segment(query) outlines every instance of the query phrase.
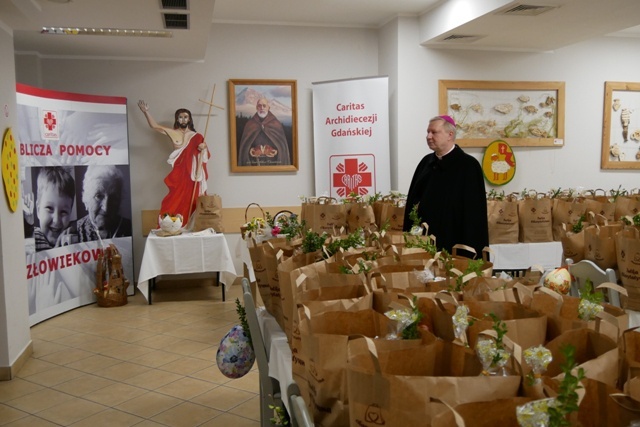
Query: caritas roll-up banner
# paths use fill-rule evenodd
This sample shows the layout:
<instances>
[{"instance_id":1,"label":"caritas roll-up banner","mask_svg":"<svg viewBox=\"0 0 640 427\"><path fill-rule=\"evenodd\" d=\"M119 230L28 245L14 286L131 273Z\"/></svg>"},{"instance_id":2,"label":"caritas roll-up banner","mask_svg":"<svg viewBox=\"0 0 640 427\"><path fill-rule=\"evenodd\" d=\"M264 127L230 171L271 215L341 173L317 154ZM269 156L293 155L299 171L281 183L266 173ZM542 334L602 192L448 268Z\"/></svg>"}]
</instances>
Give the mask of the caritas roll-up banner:
<instances>
[{"instance_id":1,"label":"caritas roll-up banner","mask_svg":"<svg viewBox=\"0 0 640 427\"><path fill-rule=\"evenodd\" d=\"M387 194L390 190L389 127L388 110L388 77L373 77L367 78L313 83L314 146L315 160L315 186L316 196L328 196L340 199L353 194L361 196L373 195L377 193Z\"/></svg>"},{"instance_id":2,"label":"caritas roll-up banner","mask_svg":"<svg viewBox=\"0 0 640 427\"><path fill-rule=\"evenodd\" d=\"M122 256L124 276L132 283L133 272L130 180L126 98L59 92L17 84L18 145L26 262L26 275L28 290L30 321L32 325L64 312L97 301L93 291L100 284L96 284L96 269L98 256L110 244L115 245ZM131 284L127 294L132 294L134 290Z\"/></svg>"}]
</instances>

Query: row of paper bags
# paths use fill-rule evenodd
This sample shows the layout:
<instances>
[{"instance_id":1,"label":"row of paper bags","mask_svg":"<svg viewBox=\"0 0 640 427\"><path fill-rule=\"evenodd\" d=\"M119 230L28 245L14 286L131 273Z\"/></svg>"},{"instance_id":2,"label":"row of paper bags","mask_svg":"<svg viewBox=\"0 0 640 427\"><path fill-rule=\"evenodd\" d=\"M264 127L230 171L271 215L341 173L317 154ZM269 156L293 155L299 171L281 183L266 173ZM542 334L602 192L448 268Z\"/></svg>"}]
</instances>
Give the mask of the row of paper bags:
<instances>
[{"instance_id":1,"label":"row of paper bags","mask_svg":"<svg viewBox=\"0 0 640 427\"><path fill-rule=\"evenodd\" d=\"M325 260L318 254L295 254L295 249L282 242L279 249L271 242L253 246L252 263L256 252L261 250L260 263L256 272L260 294L287 334L293 355L293 373L317 425L362 425L367 426L450 425L451 409L468 414L467 425L515 425L515 404L533 400L536 396L525 393L522 383L528 368L518 375L499 377L479 375L482 369L473 348L479 334L492 326L482 315L492 312L507 324L509 338L522 348L543 343L553 350L556 361L547 368L545 383L557 390L559 369L558 349L567 343L576 347L576 362L587 369L586 394L577 416L584 425L603 425L598 411L608 410L608 425L626 425L636 414L625 409L608 397L611 392L623 390L624 385L632 394L635 375L632 367L639 366L640 340L636 331L625 332L621 342L617 339L628 326L628 316L621 308L606 306L609 321L596 332L596 322L580 320L577 315L578 299L534 291L539 276L522 279L524 283L506 282L486 277L466 280L465 292L443 302L436 292L452 285L424 280L424 267L438 265L429 254L400 249L392 253L379 253L371 271L354 274L345 273L358 257L370 259L375 251L370 249ZM390 340L384 338L396 325L384 313L391 307L408 301L398 296L400 292L420 296L416 303L424 315L422 340ZM479 319L467 332L467 348L453 339L451 314L461 302L468 305L473 316ZM493 409L482 413L482 417L472 416L478 401ZM264 265L275 262L275 272ZM486 274L490 275L491 265L486 263Z\"/></svg>"}]
</instances>

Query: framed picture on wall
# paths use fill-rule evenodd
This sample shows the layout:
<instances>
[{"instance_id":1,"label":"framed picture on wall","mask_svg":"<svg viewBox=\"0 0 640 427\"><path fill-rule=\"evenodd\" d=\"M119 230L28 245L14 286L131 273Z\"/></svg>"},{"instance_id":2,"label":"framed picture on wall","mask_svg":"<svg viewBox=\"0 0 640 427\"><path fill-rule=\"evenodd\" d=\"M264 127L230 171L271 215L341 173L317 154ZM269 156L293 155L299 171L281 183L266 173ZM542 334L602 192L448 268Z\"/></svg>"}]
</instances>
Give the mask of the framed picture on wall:
<instances>
[{"instance_id":1,"label":"framed picture on wall","mask_svg":"<svg viewBox=\"0 0 640 427\"><path fill-rule=\"evenodd\" d=\"M298 170L297 111L297 91L295 80L241 80L235 79L228 82L231 172L286 172Z\"/></svg>"},{"instance_id":2,"label":"framed picture on wall","mask_svg":"<svg viewBox=\"0 0 640 427\"><path fill-rule=\"evenodd\" d=\"M462 147L487 147L493 140L505 140L511 147L525 146L564 146L564 124L565 86L564 82L483 81L463 80L439 80L439 111L454 118L457 125L457 135L456 142Z\"/></svg>"},{"instance_id":3,"label":"framed picture on wall","mask_svg":"<svg viewBox=\"0 0 640 427\"><path fill-rule=\"evenodd\" d=\"M604 112L601 163L601 169L640 169L640 83L610 82L605 82Z\"/></svg>"}]
</instances>

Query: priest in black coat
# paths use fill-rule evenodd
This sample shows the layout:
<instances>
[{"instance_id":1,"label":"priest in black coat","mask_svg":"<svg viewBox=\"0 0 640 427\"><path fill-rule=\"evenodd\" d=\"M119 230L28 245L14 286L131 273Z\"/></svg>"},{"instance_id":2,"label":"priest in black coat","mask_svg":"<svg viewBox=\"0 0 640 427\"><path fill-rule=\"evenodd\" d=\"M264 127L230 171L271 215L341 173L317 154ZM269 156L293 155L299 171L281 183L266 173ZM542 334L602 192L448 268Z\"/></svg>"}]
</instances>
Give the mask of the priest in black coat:
<instances>
[{"instance_id":1,"label":"priest in black coat","mask_svg":"<svg viewBox=\"0 0 640 427\"><path fill-rule=\"evenodd\" d=\"M478 161L455 144L456 128L454 120L448 116L436 116L430 120L426 138L428 146L433 152L425 156L416 168L408 193L403 227L405 231L410 231L412 224L409 215L414 205L418 204L418 215L428 226L428 234L435 236L438 250L446 249L450 254L454 244L462 244L474 248L478 259L482 257L482 249L489 245L486 196L482 169ZM466 251L458 251L459 255L474 257L474 255Z\"/></svg>"}]
</instances>

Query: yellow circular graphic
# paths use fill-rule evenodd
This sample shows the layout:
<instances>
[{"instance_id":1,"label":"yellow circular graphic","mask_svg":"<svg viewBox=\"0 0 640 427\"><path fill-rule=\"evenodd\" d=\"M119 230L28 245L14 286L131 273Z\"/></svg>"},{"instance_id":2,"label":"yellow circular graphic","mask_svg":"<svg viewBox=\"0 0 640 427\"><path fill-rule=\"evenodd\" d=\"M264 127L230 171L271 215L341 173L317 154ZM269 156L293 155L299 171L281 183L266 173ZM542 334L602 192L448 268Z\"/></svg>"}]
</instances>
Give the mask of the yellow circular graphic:
<instances>
[{"instance_id":1,"label":"yellow circular graphic","mask_svg":"<svg viewBox=\"0 0 640 427\"><path fill-rule=\"evenodd\" d=\"M483 172L486 180L494 185L505 185L513 179L516 169L516 163L515 156L509 144L502 140L495 140L488 145L483 156L482 165Z\"/></svg>"},{"instance_id":2,"label":"yellow circular graphic","mask_svg":"<svg viewBox=\"0 0 640 427\"><path fill-rule=\"evenodd\" d=\"M10 211L15 212L17 208L19 196L19 181L18 177L19 173L17 151L11 128L8 128L5 133L3 141L2 152L2 174L5 192L9 205Z\"/></svg>"}]
</instances>

